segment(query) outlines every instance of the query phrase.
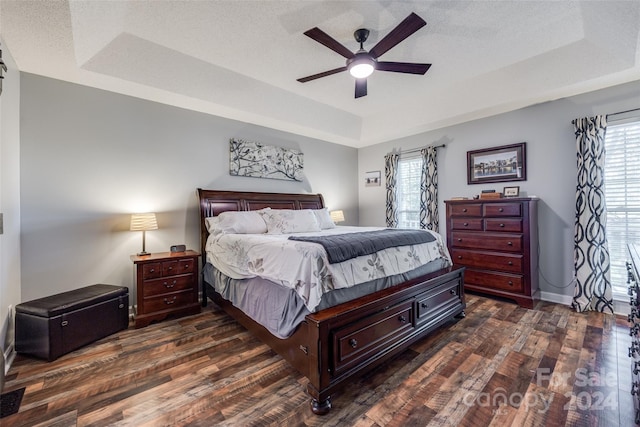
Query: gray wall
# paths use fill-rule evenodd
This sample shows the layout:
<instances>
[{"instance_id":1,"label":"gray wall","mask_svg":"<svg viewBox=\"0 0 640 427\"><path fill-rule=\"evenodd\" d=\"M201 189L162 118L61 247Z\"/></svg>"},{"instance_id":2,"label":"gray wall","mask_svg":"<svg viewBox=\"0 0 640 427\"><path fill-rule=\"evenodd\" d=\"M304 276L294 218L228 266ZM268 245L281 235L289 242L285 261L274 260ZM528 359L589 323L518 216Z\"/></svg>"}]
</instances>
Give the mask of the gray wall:
<instances>
[{"instance_id":1,"label":"gray wall","mask_svg":"<svg viewBox=\"0 0 640 427\"><path fill-rule=\"evenodd\" d=\"M323 193L328 208L345 210L346 224L358 224L357 149L138 99L29 74L23 73L21 89L21 157L22 271L22 301L28 300L94 283L122 284L133 287L133 268L129 256L141 250L141 233L128 231L130 213L152 211L157 213L159 230L147 232L147 250L152 252L167 251L172 244L185 244L190 248L199 249L199 217L196 188L297 193ZM283 147L300 149L304 154L304 182L300 182L228 176L228 141L232 136Z\"/></svg>"},{"instance_id":2,"label":"gray wall","mask_svg":"<svg viewBox=\"0 0 640 427\"><path fill-rule=\"evenodd\" d=\"M19 117L20 95L20 74L12 57L8 47L0 37L3 60L7 66L8 70L2 83L3 90L0 99L0 210L3 214L3 232L0 236L0 347L1 351L0 362L4 362L9 357L7 369L13 354L13 307L21 302L20 269L20 177L19 165L20 145L20 124ZM0 379L4 380L4 370L1 366ZM0 389L4 381L0 381Z\"/></svg>"},{"instance_id":3,"label":"gray wall","mask_svg":"<svg viewBox=\"0 0 640 427\"><path fill-rule=\"evenodd\" d=\"M612 113L640 107L640 80L632 83L542 104L495 116L433 131L361 149L358 153L358 166L360 178L366 171L381 170L384 177L384 155L394 149L403 150L434 144L446 144L445 148L438 149L439 213L441 232L445 231L445 210L443 201L456 196L472 197L485 189L493 188L501 192L504 186L519 185L523 196L537 196L542 200L539 204L540 280L543 299L569 304L573 291L573 233L576 174L576 150L572 120L579 117ZM515 143L527 142L527 180L509 183L467 185L466 166L466 152L471 150ZM360 225L385 225L385 187L365 187L361 179L359 190Z\"/></svg>"}]
</instances>

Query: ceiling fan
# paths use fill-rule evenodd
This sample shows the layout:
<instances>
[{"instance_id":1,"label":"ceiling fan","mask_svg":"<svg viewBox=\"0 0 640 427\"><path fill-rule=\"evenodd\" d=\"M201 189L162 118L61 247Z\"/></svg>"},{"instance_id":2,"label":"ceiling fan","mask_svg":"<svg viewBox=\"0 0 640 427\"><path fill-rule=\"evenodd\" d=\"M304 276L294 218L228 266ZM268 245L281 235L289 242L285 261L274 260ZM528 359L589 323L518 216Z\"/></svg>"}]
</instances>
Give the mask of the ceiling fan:
<instances>
[{"instance_id":1,"label":"ceiling fan","mask_svg":"<svg viewBox=\"0 0 640 427\"><path fill-rule=\"evenodd\" d=\"M367 52L363 47L363 43L368 39L369 29L359 29L354 32L354 38L360 44L360 48L355 54L317 27L312 28L304 33L305 35L348 59L345 66L297 79L297 81L304 83L313 80L348 70L356 79L355 90L355 98L367 96L367 77L372 74L374 70L424 75L432 64L378 61L379 57L427 24L424 20L415 13L412 13L382 39L371 49Z\"/></svg>"}]
</instances>

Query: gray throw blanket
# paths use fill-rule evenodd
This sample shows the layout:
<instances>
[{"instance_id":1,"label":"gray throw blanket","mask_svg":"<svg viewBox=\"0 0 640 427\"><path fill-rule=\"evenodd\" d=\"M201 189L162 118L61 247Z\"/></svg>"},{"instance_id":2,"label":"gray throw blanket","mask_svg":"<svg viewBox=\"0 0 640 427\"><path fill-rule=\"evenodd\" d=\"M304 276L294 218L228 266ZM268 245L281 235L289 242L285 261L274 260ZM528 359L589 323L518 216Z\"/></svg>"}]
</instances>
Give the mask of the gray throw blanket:
<instances>
[{"instance_id":1,"label":"gray throw blanket","mask_svg":"<svg viewBox=\"0 0 640 427\"><path fill-rule=\"evenodd\" d=\"M328 259L330 263L339 263L360 256L372 254L381 250L393 247L412 245L431 242L436 239L432 234L422 230L404 229L385 229L381 230L341 234L337 235L321 236L289 236L290 240L309 242L321 244L325 249L328 255Z\"/></svg>"}]
</instances>

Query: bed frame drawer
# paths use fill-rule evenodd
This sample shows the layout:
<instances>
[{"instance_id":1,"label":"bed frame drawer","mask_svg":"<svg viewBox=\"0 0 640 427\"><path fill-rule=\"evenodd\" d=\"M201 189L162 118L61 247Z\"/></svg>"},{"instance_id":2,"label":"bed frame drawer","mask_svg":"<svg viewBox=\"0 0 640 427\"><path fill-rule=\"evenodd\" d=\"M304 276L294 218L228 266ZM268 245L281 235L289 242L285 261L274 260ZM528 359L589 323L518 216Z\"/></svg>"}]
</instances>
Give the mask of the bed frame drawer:
<instances>
[{"instance_id":1,"label":"bed frame drawer","mask_svg":"<svg viewBox=\"0 0 640 427\"><path fill-rule=\"evenodd\" d=\"M452 280L440 285L429 291L417 297L416 302L416 323L418 327L440 316L451 309L461 305L463 296L462 285L461 280Z\"/></svg>"},{"instance_id":2,"label":"bed frame drawer","mask_svg":"<svg viewBox=\"0 0 640 427\"><path fill-rule=\"evenodd\" d=\"M336 350L334 354L334 370L336 374L355 366L360 362L366 361L372 354L387 347L395 341L399 341L414 330L413 317L413 300L408 300L374 315L357 321L350 325L335 331L333 341Z\"/></svg>"}]
</instances>

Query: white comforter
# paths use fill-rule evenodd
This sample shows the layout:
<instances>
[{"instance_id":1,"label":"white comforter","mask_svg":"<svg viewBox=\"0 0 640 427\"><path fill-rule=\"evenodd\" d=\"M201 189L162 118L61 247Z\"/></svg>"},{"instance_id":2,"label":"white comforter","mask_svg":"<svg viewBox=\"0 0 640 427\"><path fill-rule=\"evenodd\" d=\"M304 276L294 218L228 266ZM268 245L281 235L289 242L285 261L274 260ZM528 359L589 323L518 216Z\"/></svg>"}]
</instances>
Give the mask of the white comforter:
<instances>
[{"instance_id":1,"label":"white comforter","mask_svg":"<svg viewBox=\"0 0 640 427\"><path fill-rule=\"evenodd\" d=\"M261 277L295 290L311 313L320 302L323 293L336 289L345 288L386 276L404 273L439 258L444 258L451 262L450 257L442 238L439 234L424 230L434 235L437 240L423 244L389 248L372 255L362 256L336 264L330 264L325 250L320 244L288 240L289 234L276 235L268 234L227 234L209 235L206 246L207 261L227 276L237 279ZM377 227L359 227L342 226L313 233L299 233L295 235L328 235L378 230L383 228Z\"/></svg>"}]
</instances>

